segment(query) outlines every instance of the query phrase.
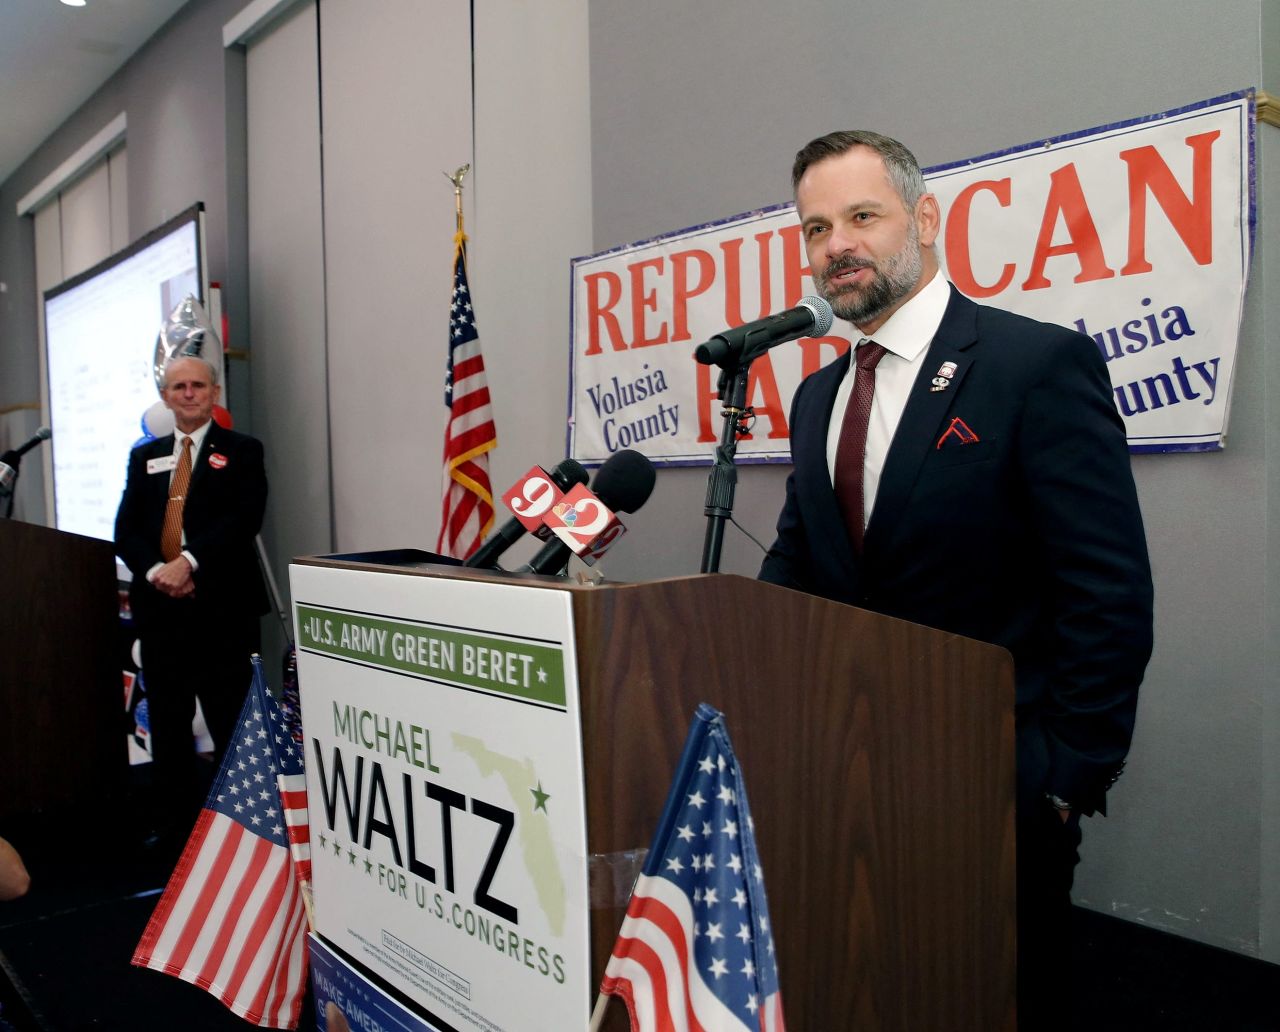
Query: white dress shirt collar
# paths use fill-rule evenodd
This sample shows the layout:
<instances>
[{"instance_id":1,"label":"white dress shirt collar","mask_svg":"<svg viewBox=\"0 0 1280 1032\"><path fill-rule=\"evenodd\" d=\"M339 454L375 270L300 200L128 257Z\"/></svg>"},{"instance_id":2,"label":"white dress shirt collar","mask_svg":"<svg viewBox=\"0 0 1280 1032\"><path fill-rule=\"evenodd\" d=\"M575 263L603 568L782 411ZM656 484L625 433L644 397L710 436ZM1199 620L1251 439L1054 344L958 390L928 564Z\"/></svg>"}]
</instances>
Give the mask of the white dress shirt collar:
<instances>
[{"instance_id":1,"label":"white dress shirt collar","mask_svg":"<svg viewBox=\"0 0 1280 1032\"><path fill-rule=\"evenodd\" d=\"M188 434L175 427L174 434L174 455L180 455L182 450L182 441L185 435L192 438L192 455L193 459L198 455L212 423L212 420L208 420L200 427Z\"/></svg>"},{"instance_id":2,"label":"white dress shirt collar","mask_svg":"<svg viewBox=\"0 0 1280 1032\"><path fill-rule=\"evenodd\" d=\"M921 290L898 309L870 338L896 356L912 362L929 346L939 327L950 299L950 287L940 269ZM860 329L857 334L862 337Z\"/></svg>"}]
</instances>

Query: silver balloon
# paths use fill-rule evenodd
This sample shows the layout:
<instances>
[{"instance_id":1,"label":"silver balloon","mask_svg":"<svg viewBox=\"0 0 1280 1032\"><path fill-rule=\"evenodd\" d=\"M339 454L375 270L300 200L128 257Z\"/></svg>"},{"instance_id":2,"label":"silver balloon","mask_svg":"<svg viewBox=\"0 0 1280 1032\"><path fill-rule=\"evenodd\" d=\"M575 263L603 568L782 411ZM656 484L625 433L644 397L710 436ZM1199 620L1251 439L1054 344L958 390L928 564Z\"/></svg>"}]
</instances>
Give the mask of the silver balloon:
<instances>
[{"instance_id":1,"label":"silver balloon","mask_svg":"<svg viewBox=\"0 0 1280 1032\"><path fill-rule=\"evenodd\" d=\"M178 304L163 323L157 338L153 363L153 373L158 392L163 390L166 364L176 358L195 357L206 361L214 368L217 382L221 383L223 371L223 347L219 336L203 307L193 295L189 295Z\"/></svg>"}]
</instances>

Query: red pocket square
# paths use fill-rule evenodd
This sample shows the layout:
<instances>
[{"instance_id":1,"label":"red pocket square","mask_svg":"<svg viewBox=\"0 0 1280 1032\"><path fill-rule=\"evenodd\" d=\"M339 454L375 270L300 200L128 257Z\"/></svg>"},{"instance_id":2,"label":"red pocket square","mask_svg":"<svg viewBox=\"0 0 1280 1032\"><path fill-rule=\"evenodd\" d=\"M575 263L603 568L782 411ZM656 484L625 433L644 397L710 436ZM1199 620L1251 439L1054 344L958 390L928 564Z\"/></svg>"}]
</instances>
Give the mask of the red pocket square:
<instances>
[{"instance_id":1,"label":"red pocket square","mask_svg":"<svg viewBox=\"0 0 1280 1032\"><path fill-rule=\"evenodd\" d=\"M936 444L936 449L942 449L947 443L950 438L955 438L957 445L964 445L976 443L980 440L977 434L959 417L954 417L945 432L941 435Z\"/></svg>"}]
</instances>

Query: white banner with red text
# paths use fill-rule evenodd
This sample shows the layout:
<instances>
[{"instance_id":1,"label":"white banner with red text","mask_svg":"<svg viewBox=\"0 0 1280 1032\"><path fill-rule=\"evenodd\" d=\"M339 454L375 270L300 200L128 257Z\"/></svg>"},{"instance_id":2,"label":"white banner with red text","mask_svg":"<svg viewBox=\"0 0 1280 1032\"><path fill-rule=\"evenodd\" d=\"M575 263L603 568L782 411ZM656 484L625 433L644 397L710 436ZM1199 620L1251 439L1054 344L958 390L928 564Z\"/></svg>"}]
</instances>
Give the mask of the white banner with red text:
<instances>
[{"instance_id":1,"label":"white banner with red text","mask_svg":"<svg viewBox=\"0 0 1280 1032\"><path fill-rule=\"evenodd\" d=\"M1180 109L1054 138L927 170L926 179L944 214L937 250L944 271L959 290L975 300L1076 329L1093 339L1106 363L1132 452L1206 451L1223 447L1254 225L1254 91L1250 89ZM636 448L660 465L710 465L722 433L717 369L693 361L694 347L721 331L792 307L814 288L793 203L785 203L573 260L568 453L586 464L598 464L622 448ZM738 444L738 463L789 461L790 400L801 379L846 352L857 331L839 319L828 336L779 344L752 362L748 391L755 422Z\"/></svg>"}]
</instances>

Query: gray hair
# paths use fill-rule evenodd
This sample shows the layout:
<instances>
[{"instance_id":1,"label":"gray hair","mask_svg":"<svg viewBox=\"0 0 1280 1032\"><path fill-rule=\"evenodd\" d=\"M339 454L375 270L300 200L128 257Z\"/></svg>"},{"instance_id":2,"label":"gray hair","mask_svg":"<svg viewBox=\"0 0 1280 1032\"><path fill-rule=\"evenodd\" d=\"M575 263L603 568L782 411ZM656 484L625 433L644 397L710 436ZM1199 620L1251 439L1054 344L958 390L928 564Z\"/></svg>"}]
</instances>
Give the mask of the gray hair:
<instances>
[{"instance_id":1,"label":"gray hair","mask_svg":"<svg viewBox=\"0 0 1280 1032\"><path fill-rule=\"evenodd\" d=\"M823 160L841 155L859 146L867 147L881 156L890 182L908 211L914 211L916 205L927 189L919 164L912 152L898 141L876 132L865 130L843 130L829 133L810 142L797 153L793 166L792 179L793 193L809 167Z\"/></svg>"},{"instance_id":2,"label":"gray hair","mask_svg":"<svg viewBox=\"0 0 1280 1032\"><path fill-rule=\"evenodd\" d=\"M219 386L218 370L214 363L198 354L187 354L175 353L165 360L163 368L163 381L167 388L169 377L169 371L175 363L189 359L202 363L209 371L209 382L211 386Z\"/></svg>"}]
</instances>

